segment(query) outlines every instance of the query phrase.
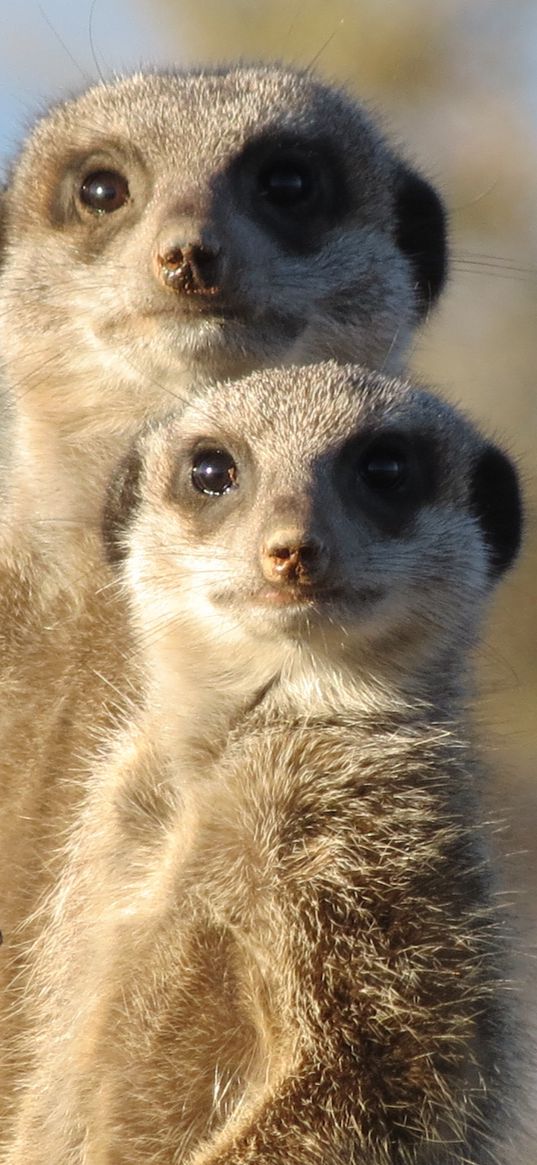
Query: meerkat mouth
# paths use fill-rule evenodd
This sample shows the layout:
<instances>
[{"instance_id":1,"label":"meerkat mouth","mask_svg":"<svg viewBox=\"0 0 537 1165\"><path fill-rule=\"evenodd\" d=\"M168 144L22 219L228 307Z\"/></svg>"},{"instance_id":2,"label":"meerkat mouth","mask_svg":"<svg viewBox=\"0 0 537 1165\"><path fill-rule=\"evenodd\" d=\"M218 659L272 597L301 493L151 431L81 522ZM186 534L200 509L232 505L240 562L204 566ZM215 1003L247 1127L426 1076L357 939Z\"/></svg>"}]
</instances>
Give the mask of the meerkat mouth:
<instances>
[{"instance_id":1,"label":"meerkat mouth","mask_svg":"<svg viewBox=\"0 0 537 1165\"><path fill-rule=\"evenodd\" d=\"M252 616L273 618L278 622L281 618L285 621L305 618L320 623L324 621L329 622L336 616L344 618L351 616L351 605L348 594L343 587L312 587L311 588L289 587L282 589L267 587L248 594L220 595L217 603L239 607L241 612L252 611Z\"/></svg>"},{"instance_id":2,"label":"meerkat mouth","mask_svg":"<svg viewBox=\"0 0 537 1165\"><path fill-rule=\"evenodd\" d=\"M211 298L204 299L198 298L194 301L182 302L171 308L157 308L151 309L141 314L141 318L145 318L157 321L163 319L172 320L179 324L184 320L191 322L197 319L205 321L214 319L219 320L230 320L244 323L248 317L246 308L239 308Z\"/></svg>"},{"instance_id":3,"label":"meerkat mouth","mask_svg":"<svg viewBox=\"0 0 537 1165\"><path fill-rule=\"evenodd\" d=\"M280 588L268 586L248 593L226 590L212 596L212 600L219 606L239 606L242 611L249 608L259 612L278 612L291 614L295 611L316 614L320 619L331 616L335 608L342 614L359 616L360 608L378 603L386 596L381 587L365 585L354 591L342 586L313 586L308 587L300 586L292 586Z\"/></svg>"},{"instance_id":4,"label":"meerkat mouth","mask_svg":"<svg viewBox=\"0 0 537 1165\"><path fill-rule=\"evenodd\" d=\"M161 322L171 322L180 327L184 324L190 325L227 322L244 327L267 328L271 331L277 330L281 338L288 342L296 340L307 325L307 319L302 315L295 314L267 305L264 309L258 306L223 296L210 296L206 297L198 296L194 299L185 299L173 304L159 305L152 305L137 314L137 318L150 321L157 325Z\"/></svg>"},{"instance_id":5,"label":"meerkat mouth","mask_svg":"<svg viewBox=\"0 0 537 1165\"><path fill-rule=\"evenodd\" d=\"M291 587L280 590L269 587L253 596L250 601L255 606L280 607L321 607L332 602L341 602L345 597L345 593L342 588L317 588Z\"/></svg>"},{"instance_id":6,"label":"meerkat mouth","mask_svg":"<svg viewBox=\"0 0 537 1165\"><path fill-rule=\"evenodd\" d=\"M248 304L212 299L190 303L148 303L135 312L124 311L116 315L108 313L95 329L98 338L110 346L126 340L129 345L147 346L148 342L156 343L160 357L175 357L177 353L234 352L241 358L252 352L258 361L261 356L284 356L297 341L307 325L307 321L270 308L263 312Z\"/></svg>"}]
</instances>

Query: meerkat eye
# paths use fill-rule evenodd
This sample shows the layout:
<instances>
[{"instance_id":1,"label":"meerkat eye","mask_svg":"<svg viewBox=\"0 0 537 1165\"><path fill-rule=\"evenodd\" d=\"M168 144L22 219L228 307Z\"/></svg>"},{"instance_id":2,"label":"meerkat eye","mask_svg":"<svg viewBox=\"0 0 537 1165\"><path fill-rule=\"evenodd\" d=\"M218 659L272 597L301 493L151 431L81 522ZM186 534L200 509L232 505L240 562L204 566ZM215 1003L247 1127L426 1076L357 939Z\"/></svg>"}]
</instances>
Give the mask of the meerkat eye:
<instances>
[{"instance_id":1,"label":"meerkat eye","mask_svg":"<svg viewBox=\"0 0 537 1165\"><path fill-rule=\"evenodd\" d=\"M118 172L103 170L88 174L80 188L79 195L81 203L89 210L95 214L105 214L118 210L129 200L129 188L126 178Z\"/></svg>"},{"instance_id":2,"label":"meerkat eye","mask_svg":"<svg viewBox=\"0 0 537 1165\"><path fill-rule=\"evenodd\" d=\"M258 176L258 191L262 197L273 205L280 208L293 208L308 201L312 196L314 189L314 179L311 169L304 160L284 159L273 159L262 167Z\"/></svg>"},{"instance_id":3,"label":"meerkat eye","mask_svg":"<svg viewBox=\"0 0 537 1165\"><path fill-rule=\"evenodd\" d=\"M219 496L238 486L238 473L236 464L230 453L224 449L216 448L203 450L196 455L191 472L192 484L196 490L206 495Z\"/></svg>"},{"instance_id":4,"label":"meerkat eye","mask_svg":"<svg viewBox=\"0 0 537 1165\"><path fill-rule=\"evenodd\" d=\"M379 441L371 445L361 454L358 467L359 475L369 488L378 492L386 492L400 487L406 482L408 471L408 459L403 449L395 444Z\"/></svg>"}]
</instances>

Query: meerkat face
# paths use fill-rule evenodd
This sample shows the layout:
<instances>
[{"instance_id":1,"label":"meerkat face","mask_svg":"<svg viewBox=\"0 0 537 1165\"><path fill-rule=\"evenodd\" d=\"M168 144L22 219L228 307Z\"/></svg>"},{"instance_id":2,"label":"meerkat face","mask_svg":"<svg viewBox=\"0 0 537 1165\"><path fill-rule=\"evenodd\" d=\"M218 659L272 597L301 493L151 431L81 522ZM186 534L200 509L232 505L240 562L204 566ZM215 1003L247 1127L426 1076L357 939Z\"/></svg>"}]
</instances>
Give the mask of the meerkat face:
<instances>
[{"instance_id":1,"label":"meerkat face","mask_svg":"<svg viewBox=\"0 0 537 1165\"><path fill-rule=\"evenodd\" d=\"M507 458L480 438L471 425L445 403L408 385L359 370L326 364L260 374L208 393L180 416L147 433L129 455L111 488L104 524L106 541L118 555L127 547L127 575L145 631L175 629L188 639L188 627L231 652L238 642L325 643L334 655L381 643L384 656L391 641L395 659L403 652L461 650L471 636L493 577L512 561L518 544L520 520L516 474Z\"/></svg>"},{"instance_id":2,"label":"meerkat face","mask_svg":"<svg viewBox=\"0 0 537 1165\"><path fill-rule=\"evenodd\" d=\"M6 197L6 257L0 287L3 311L13 302L2 348L22 379L38 348L41 381L52 371L67 381L74 367L84 374L88 404L100 386L96 368L125 379L150 402L174 406L169 392L181 395L181 374L225 378L262 366L326 358L333 353L381 367L397 365L413 328L437 297L443 283L446 259L444 213L434 190L392 153L355 101L304 74L277 68L235 68L212 73L138 75L96 88L55 110L38 124L12 174Z\"/></svg>"}]
</instances>

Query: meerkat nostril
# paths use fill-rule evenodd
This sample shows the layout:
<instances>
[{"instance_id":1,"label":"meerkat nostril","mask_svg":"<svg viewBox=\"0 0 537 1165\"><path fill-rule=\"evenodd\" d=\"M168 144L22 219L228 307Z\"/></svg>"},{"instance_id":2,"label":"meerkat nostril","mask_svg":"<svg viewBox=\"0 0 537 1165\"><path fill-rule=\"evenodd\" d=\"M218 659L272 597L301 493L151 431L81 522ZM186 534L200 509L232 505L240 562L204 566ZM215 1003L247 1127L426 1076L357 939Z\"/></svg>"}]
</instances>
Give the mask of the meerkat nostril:
<instances>
[{"instance_id":1,"label":"meerkat nostril","mask_svg":"<svg viewBox=\"0 0 537 1165\"><path fill-rule=\"evenodd\" d=\"M286 561L292 559L296 561L308 562L312 562L319 557L322 548L320 542L313 538L303 541L298 537L291 537L283 539L281 538L273 541L269 540L266 546L266 554L272 558Z\"/></svg>"},{"instance_id":2,"label":"meerkat nostril","mask_svg":"<svg viewBox=\"0 0 537 1165\"><path fill-rule=\"evenodd\" d=\"M185 261L185 256L183 252L180 248L174 248L159 256L159 261L161 265L169 270L177 270Z\"/></svg>"},{"instance_id":3,"label":"meerkat nostril","mask_svg":"<svg viewBox=\"0 0 537 1165\"><path fill-rule=\"evenodd\" d=\"M320 547L316 544L307 543L307 544L302 545L297 549L301 560L305 563L312 563L319 557Z\"/></svg>"},{"instance_id":4,"label":"meerkat nostril","mask_svg":"<svg viewBox=\"0 0 537 1165\"><path fill-rule=\"evenodd\" d=\"M326 565L322 544L314 538L302 541L300 535L280 536L268 541L262 554L262 566L265 576L274 582L288 582L294 585L309 585L323 573L323 565Z\"/></svg>"},{"instance_id":5,"label":"meerkat nostril","mask_svg":"<svg viewBox=\"0 0 537 1165\"><path fill-rule=\"evenodd\" d=\"M219 250L210 248L200 245L193 245L185 249L185 257L192 269L199 285L207 289L214 287L217 281L219 268Z\"/></svg>"},{"instance_id":6,"label":"meerkat nostril","mask_svg":"<svg viewBox=\"0 0 537 1165\"><path fill-rule=\"evenodd\" d=\"M213 265L220 252L220 248L216 246L210 247L200 244L193 244L184 249L190 261L195 263L201 267Z\"/></svg>"},{"instance_id":7,"label":"meerkat nostril","mask_svg":"<svg viewBox=\"0 0 537 1165\"><path fill-rule=\"evenodd\" d=\"M172 246L165 249L158 256L161 277L167 285L185 293L216 292L219 273L219 247L209 248L199 243L190 243L183 246Z\"/></svg>"}]
</instances>

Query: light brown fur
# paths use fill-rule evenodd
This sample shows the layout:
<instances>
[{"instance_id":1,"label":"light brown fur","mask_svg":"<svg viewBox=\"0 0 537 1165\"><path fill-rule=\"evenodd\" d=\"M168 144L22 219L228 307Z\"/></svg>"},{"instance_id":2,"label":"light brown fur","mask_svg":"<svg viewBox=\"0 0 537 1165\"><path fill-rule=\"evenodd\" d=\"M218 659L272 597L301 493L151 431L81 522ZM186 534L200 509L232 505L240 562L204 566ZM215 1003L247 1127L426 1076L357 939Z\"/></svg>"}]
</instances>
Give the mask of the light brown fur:
<instances>
[{"instance_id":1,"label":"light brown fur","mask_svg":"<svg viewBox=\"0 0 537 1165\"><path fill-rule=\"evenodd\" d=\"M54 881L58 853L73 807L79 798L83 757L128 694L125 658L128 648L127 627L115 640L110 631L124 623L124 606L111 591L107 567L97 568L93 538L69 538L67 548L75 558L76 570L67 571L65 558L62 570L39 550L37 539L30 537L28 547L20 537L12 573L0 572L0 617L2 628L2 702L0 714L2 797L0 863L1 909L3 941L0 953L2 995L0 1095L1 1107L9 1101L12 1075L18 1060L12 1036L24 1026L25 991L24 976L24 945L32 935L34 910L44 888ZM87 571L80 565L86 561L91 565Z\"/></svg>"},{"instance_id":2,"label":"light brown fur","mask_svg":"<svg viewBox=\"0 0 537 1165\"><path fill-rule=\"evenodd\" d=\"M146 693L145 705L105 752L67 848L61 882L44 910L47 925L35 952L33 1061L6 1165L176 1165L187 1158L194 1165L304 1165L492 1165L503 1160L513 1117L509 1058L513 1045L502 932L479 805L480 776L466 718L468 658L493 576L511 562L518 543L519 501L511 465L449 407L407 385L331 365L257 375L241 385L223 386L139 440L111 492L104 528L115 556L126 553L124 584L132 606ZM217 497L199 496L189 472L204 448L233 451L239 487ZM400 492L379 493L364 476L364 453L380 436L381 450L399 449L408 469ZM300 550L300 570L276 576L292 538L325 556L312 559Z\"/></svg>"},{"instance_id":3,"label":"light brown fur","mask_svg":"<svg viewBox=\"0 0 537 1165\"><path fill-rule=\"evenodd\" d=\"M67 825L81 778L80 754L88 749L93 733L130 699L127 624L102 553L99 525L105 482L141 421L181 403L201 380L240 374L258 366L331 354L398 363L413 329L441 287L444 262L444 229L437 197L391 151L355 101L301 73L275 67L239 67L215 73L140 75L95 87L76 100L65 102L38 122L12 172L3 204L5 251L0 279L0 344L13 411L12 448L0 542L0 672L3 702L0 717L2 839L0 865L1 929L0 980L11 982L17 967L20 1011L24 995L17 928L34 910L38 894L55 877L55 851ZM309 217L303 206L292 233L310 221L302 251L271 218L256 185L267 159L288 159L290 150L320 183L320 207ZM218 250L218 287L177 289L163 284L161 262L167 246L186 243ZM129 199L113 213L94 214L81 202L80 187L89 174L113 167L129 180ZM247 150L265 135L262 159L254 165ZM422 214L424 198L434 222Z\"/></svg>"}]
</instances>

